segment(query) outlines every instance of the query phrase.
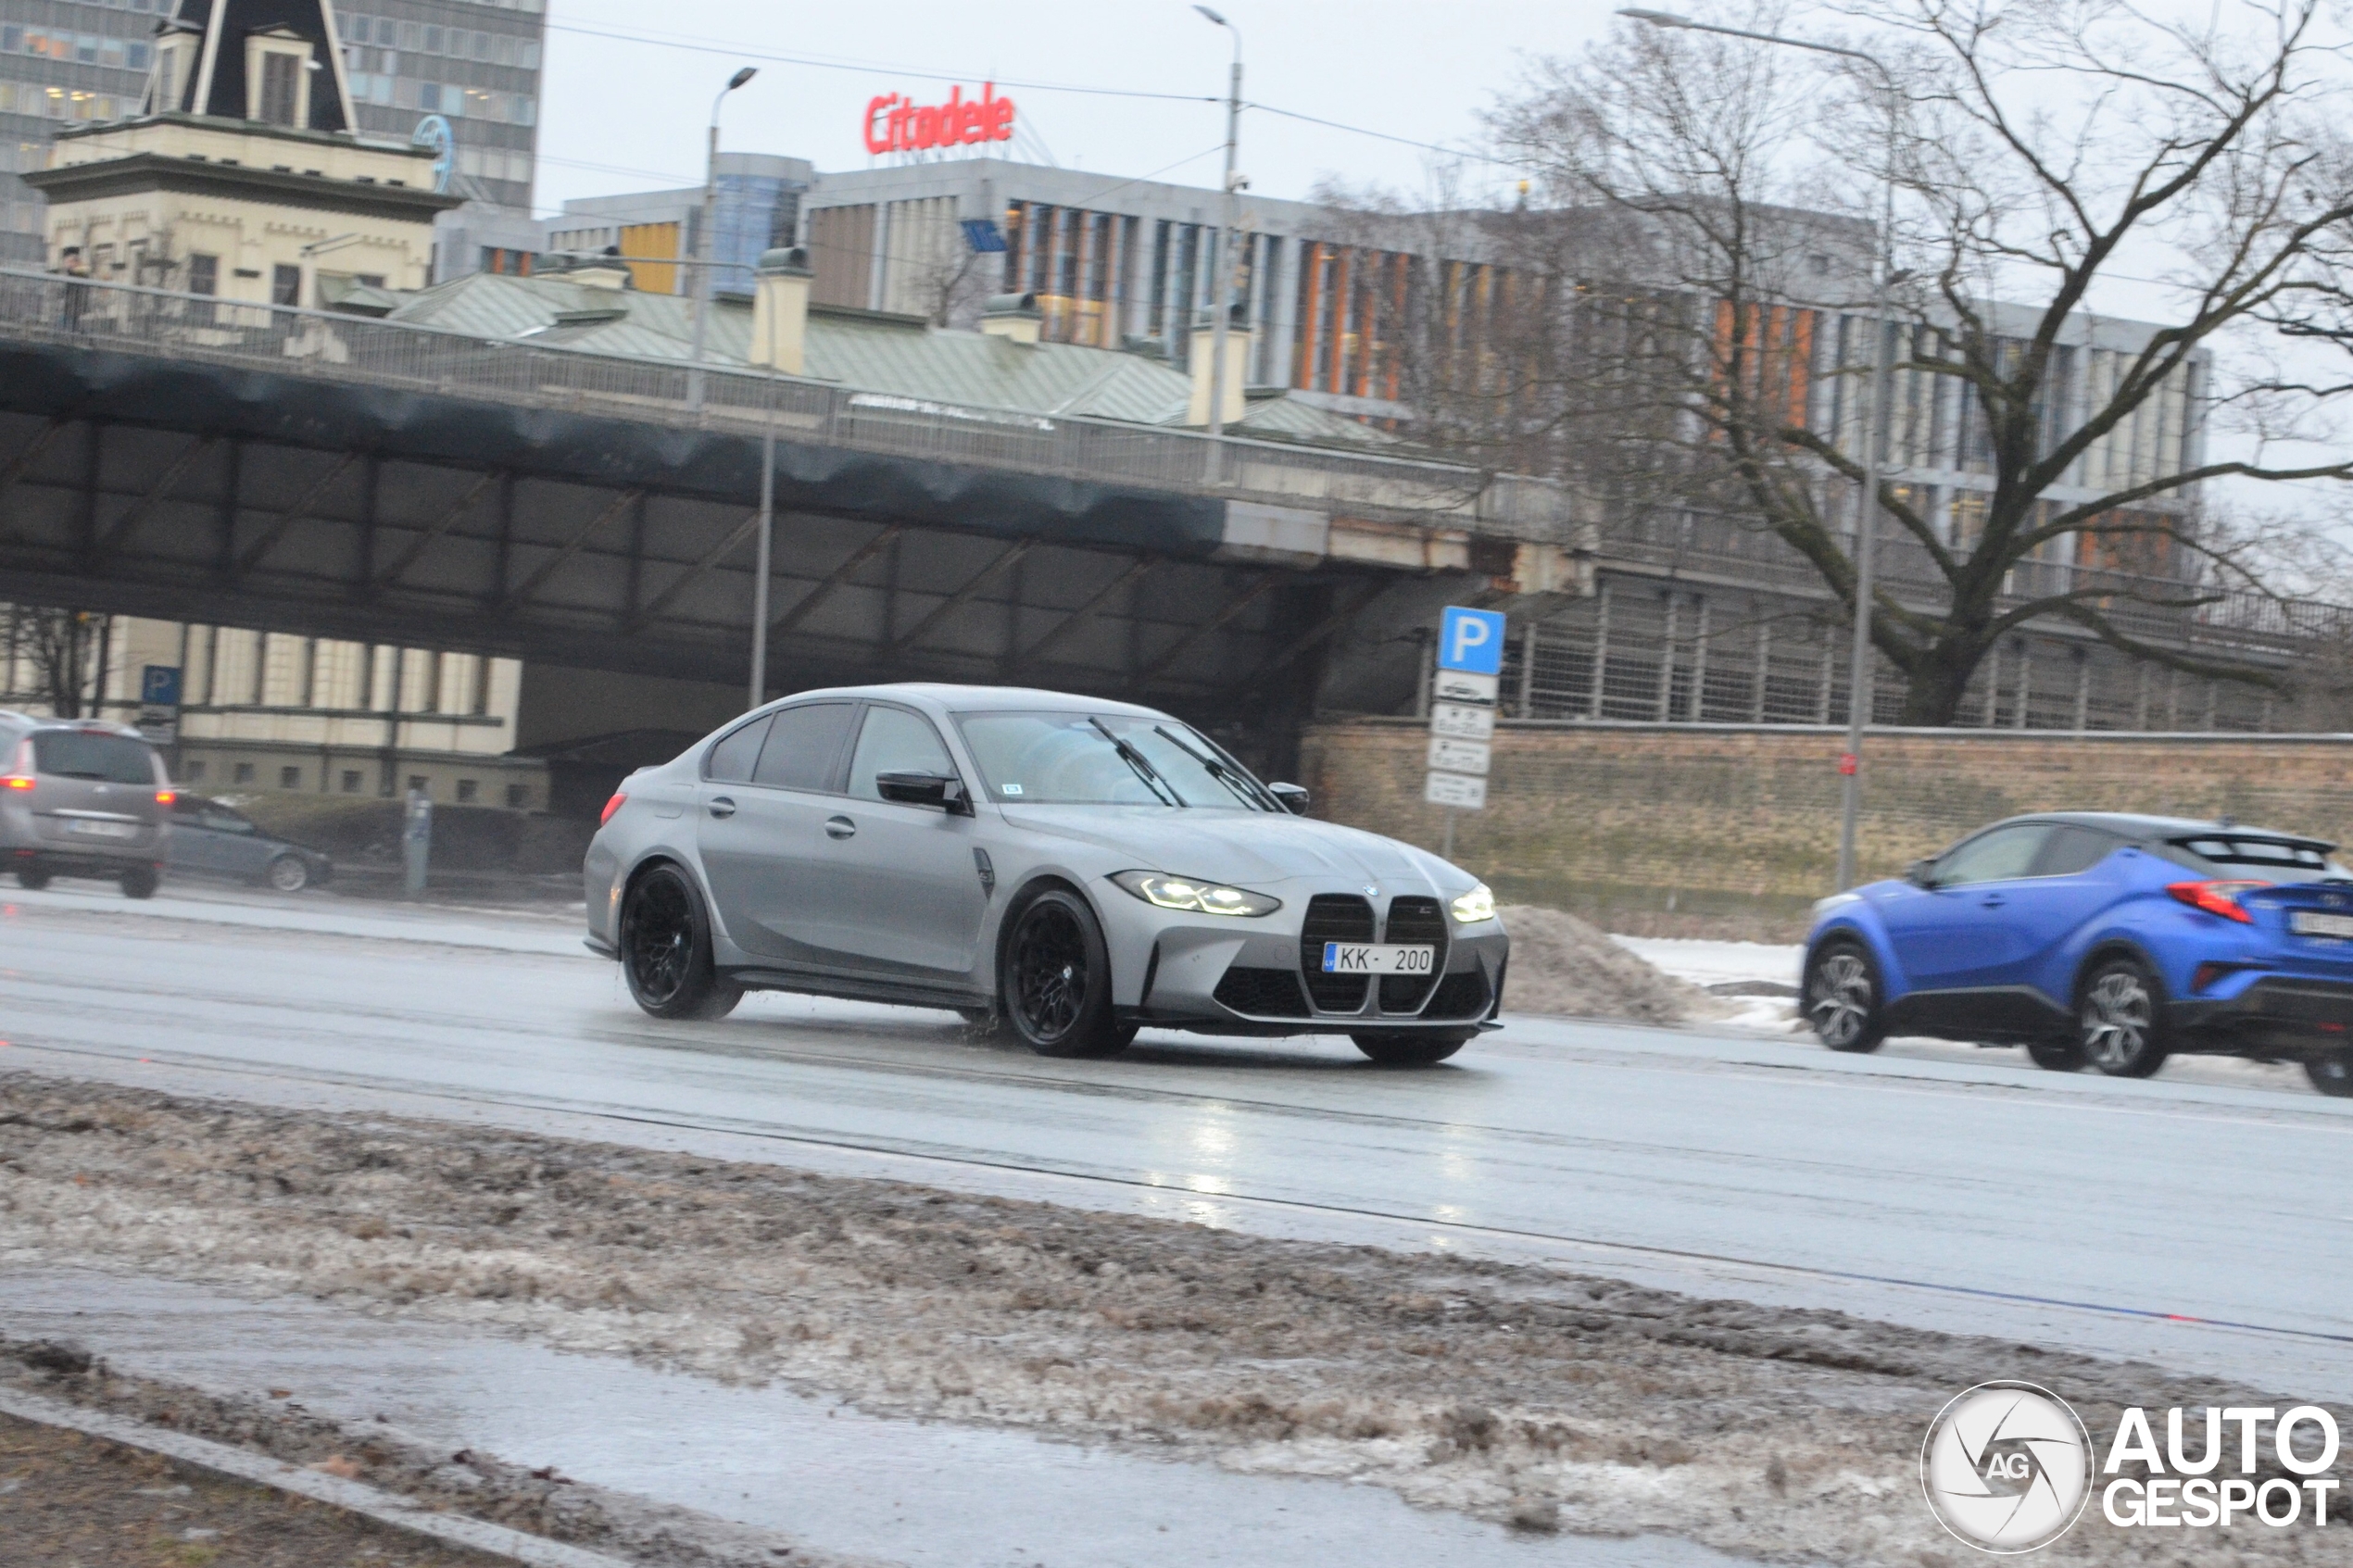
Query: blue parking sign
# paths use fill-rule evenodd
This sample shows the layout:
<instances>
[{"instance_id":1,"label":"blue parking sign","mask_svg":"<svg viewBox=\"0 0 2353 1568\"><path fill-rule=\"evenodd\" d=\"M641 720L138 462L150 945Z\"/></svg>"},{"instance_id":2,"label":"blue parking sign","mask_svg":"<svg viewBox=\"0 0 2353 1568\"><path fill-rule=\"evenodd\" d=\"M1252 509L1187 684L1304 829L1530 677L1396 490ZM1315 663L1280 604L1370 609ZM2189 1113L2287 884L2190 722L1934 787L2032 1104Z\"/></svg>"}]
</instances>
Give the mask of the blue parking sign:
<instances>
[{"instance_id":1,"label":"blue parking sign","mask_svg":"<svg viewBox=\"0 0 2353 1568\"><path fill-rule=\"evenodd\" d=\"M141 701L144 705L176 708L181 704L182 671L179 667L146 665L142 670Z\"/></svg>"},{"instance_id":2,"label":"blue parking sign","mask_svg":"<svg viewBox=\"0 0 2353 1568\"><path fill-rule=\"evenodd\" d=\"M1504 613L1447 606L1442 611L1438 662L1439 669L1488 675L1500 674L1503 661L1506 619Z\"/></svg>"}]
</instances>

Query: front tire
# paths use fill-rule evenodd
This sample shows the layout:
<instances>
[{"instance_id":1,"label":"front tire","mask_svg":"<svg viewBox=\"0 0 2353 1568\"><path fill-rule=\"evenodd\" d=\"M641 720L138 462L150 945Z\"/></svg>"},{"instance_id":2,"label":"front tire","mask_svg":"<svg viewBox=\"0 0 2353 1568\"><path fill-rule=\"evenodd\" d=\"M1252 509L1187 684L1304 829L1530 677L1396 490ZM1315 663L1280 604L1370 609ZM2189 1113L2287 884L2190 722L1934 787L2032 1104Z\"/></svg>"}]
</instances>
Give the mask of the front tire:
<instances>
[{"instance_id":1,"label":"front tire","mask_svg":"<svg viewBox=\"0 0 2353 1568\"><path fill-rule=\"evenodd\" d=\"M1353 1043L1368 1060L1384 1066L1429 1066L1444 1060L1455 1054L1476 1035L1468 1033L1437 1035L1403 1032L1363 1032L1350 1035Z\"/></svg>"},{"instance_id":2,"label":"front tire","mask_svg":"<svg viewBox=\"0 0 2353 1568\"><path fill-rule=\"evenodd\" d=\"M49 886L53 874L46 870L31 866L27 866L19 869L16 873L19 885L26 890L38 891Z\"/></svg>"},{"instance_id":3,"label":"front tire","mask_svg":"<svg viewBox=\"0 0 2353 1568\"><path fill-rule=\"evenodd\" d=\"M657 865L639 877L626 895L621 915L619 949L624 976L633 998L647 1014L660 1019L711 1021L727 1016L741 999L743 990L716 974L710 922L699 895L686 875L673 865Z\"/></svg>"},{"instance_id":4,"label":"front tire","mask_svg":"<svg viewBox=\"0 0 2353 1568\"><path fill-rule=\"evenodd\" d=\"M2161 1069L2171 1048L2160 1022L2163 1000L2162 985L2145 963L2132 956L2117 955L2101 960L2085 972L2078 989L2078 1039L2086 1062L2108 1076L2145 1079Z\"/></svg>"},{"instance_id":5,"label":"front tire","mask_svg":"<svg viewBox=\"0 0 2353 1568\"><path fill-rule=\"evenodd\" d=\"M1114 1018L1109 952L1097 919L1084 899L1063 888L1047 888L1031 898L1011 919L1000 962L1000 1005L1004 1020L1020 1041L1043 1057L1094 1058L1116 1054L1133 1035L1121 1030Z\"/></svg>"},{"instance_id":6,"label":"front tire","mask_svg":"<svg viewBox=\"0 0 2353 1568\"><path fill-rule=\"evenodd\" d=\"M120 881L121 890L126 897L136 900L145 900L153 897L159 885L160 879L154 868L141 867L122 872Z\"/></svg>"},{"instance_id":7,"label":"front tire","mask_svg":"<svg viewBox=\"0 0 2353 1568\"><path fill-rule=\"evenodd\" d=\"M271 887L279 892L289 894L299 892L309 884L310 873L308 863L297 855L287 854L280 856L270 862L266 872L266 881Z\"/></svg>"},{"instance_id":8,"label":"front tire","mask_svg":"<svg viewBox=\"0 0 2353 1568\"><path fill-rule=\"evenodd\" d=\"M2086 1063L2081 1040L2074 1038L2055 1038L2029 1042L2026 1047L2028 1055L2037 1067L2049 1071L2070 1073L2080 1071Z\"/></svg>"},{"instance_id":9,"label":"front tire","mask_svg":"<svg viewBox=\"0 0 2353 1568\"><path fill-rule=\"evenodd\" d=\"M1816 1035L1828 1048L1843 1053L1867 1053L1879 1049L1886 1035L1882 991L1877 966L1867 947L1853 939L1838 938L1823 943L1808 958L1801 994L1807 1019Z\"/></svg>"},{"instance_id":10,"label":"front tire","mask_svg":"<svg viewBox=\"0 0 2353 1568\"><path fill-rule=\"evenodd\" d=\"M2303 1065L2309 1080L2318 1092L2334 1098L2353 1098L2353 1050L2340 1050L2322 1056L2307 1059Z\"/></svg>"}]
</instances>

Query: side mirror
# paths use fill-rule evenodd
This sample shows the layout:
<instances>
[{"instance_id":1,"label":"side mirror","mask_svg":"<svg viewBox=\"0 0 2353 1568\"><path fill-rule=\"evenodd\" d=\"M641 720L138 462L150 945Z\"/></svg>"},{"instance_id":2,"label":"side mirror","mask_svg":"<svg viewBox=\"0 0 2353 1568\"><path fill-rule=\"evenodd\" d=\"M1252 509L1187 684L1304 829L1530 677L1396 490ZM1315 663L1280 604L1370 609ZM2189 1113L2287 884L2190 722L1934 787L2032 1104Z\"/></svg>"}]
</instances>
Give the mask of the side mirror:
<instances>
[{"instance_id":1,"label":"side mirror","mask_svg":"<svg viewBox=\"0 0 2353 1568\"><path fill-rule=\"evenodd\" d=\"M1310 793L1304 786L1288 783L1275 783L1268 785L1269 791L1288 810L1294 814L1303 815L1307 813L1310 800Z\"/></svg>"},{"instance_id":2,"label":"side mirror","mask_svg":"<svg viewBox=\"0 0 2353 1568\"><path fill-rule=\"evenodd\" d=\"M1932 874L1935 861L1932 858L1915 860L1906 870L1905 880L1914 886L1931 889L1934 885Z\"/></svg>"},{"instance_id":3,"label":"side mirror","mask_svg":"<svg viewBox=\"0 0 2353 1568\"><path fill-rule=\"evenodd\" d=\"M876 774L876 789L883 799L898 803L938 807L955 815L974 815L972 800L959 777L915 771L894 771Z\"/></svg>"}]
</instances>

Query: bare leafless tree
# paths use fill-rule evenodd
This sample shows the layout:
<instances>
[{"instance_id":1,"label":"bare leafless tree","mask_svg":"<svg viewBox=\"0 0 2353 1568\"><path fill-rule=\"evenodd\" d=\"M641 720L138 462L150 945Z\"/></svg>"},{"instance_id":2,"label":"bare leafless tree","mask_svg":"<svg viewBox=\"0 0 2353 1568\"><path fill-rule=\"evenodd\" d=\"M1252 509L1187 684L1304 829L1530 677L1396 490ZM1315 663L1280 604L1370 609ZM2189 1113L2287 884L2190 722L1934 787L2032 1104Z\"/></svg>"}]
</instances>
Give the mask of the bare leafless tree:
<instances>
[{"instance_id":1,"label":"bare leafless tree","mask_svg":"<svg viewBox=\"0 0 2353 1568\"><path fill-rule=\"evenodd\" d=\"M94 715L98 710L91 696L102 617L84 611L35 607L8 607L6 622L10 667L30 667L33 686L22 695L61 718L83 718L86 705Z\"/></svg>"},{"instance_id":2,"label":"bare leafless tree","mask_svg":"<svg viewBox=\"0 0 2353 1568\"><path fill-rule=\"evenodd\" d=\"M2353 80L2314 31L2317 0L2242 0L2198 25L2175 25L2108 0L1901 0L1871 6L1866 44L1894 68L1893 97L1867 68L1823 70L1817 56L1715 35L1625 23L1579 58L1541 62L1491 114L1498 149L1529 170L1535 199L1478 214L1433 204L1512 281L1475 356L1450 355L1449 303L1436 285L1396 336L1433 444L1577 480L1625 518L1672 508L1776 534L1852 615L1872 331L1884 332L1896 365L1892 470L1881 490L1890 571L1874 596L1875 646L1906 681L1903 722L1949 724L1979 664L2005 635L2060 619L2130 654L2199 673L2280 684L2275 671L2184 649L2187 624L2245 612L2238 595L2265 587L2263 537L2203 524L2200 488L2215 482L2347 481L2353 465L2321 448L2337 384L2280 373L2257 351L2299 333L2353 343L2353 157L2346 149ZM2093 296L2113 275L2164 268L2165 321L2149 331L2094 318ZM1900 193L1893 318L1876 325L1869 310L1877 192L1891 169ZM1712 13L1730 25L1838 40L1839 15L1758 4ZM1932 508L1913 468L1957 468L1975 477ZM1398 218L1360 197L1369 220Z\"/></svg>"}]
</instances>

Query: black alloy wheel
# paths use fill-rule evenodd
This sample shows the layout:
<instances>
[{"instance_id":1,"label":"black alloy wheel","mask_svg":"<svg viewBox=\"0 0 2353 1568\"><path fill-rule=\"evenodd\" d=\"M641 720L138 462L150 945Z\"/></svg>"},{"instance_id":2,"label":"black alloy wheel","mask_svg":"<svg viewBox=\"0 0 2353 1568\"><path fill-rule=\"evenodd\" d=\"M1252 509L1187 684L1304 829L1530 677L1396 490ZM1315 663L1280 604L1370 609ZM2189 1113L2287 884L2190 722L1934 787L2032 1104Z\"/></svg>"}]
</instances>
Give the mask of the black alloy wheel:
<instances>
[{"instance_id":1,"label":"black alloy wheel","mask_svg":"<svg viewBox=\"0 0 2353 1568\"><path fill-rule=\"evenodd\" d=\"M2029 1057L2036 1066L2048 1071L2070 1073L2080 1071L2086 1063L2082 1042L2067 1036L2028 1042L2026 1047Z\"/></svg>"},{"instance_id":2,"label":"black alloy wheel","mask_svg":"<svg viewBox=\"0 0 2353 1568\"><path fill-rule=\"evenodd\" d=\"M2353 1049L2343 1049L2307 1059L2302 1065L2313 1087L2321 1093L2334 1098L2353 1098Z\"/></svg>"},{"instance_id":3,"label":"black alloy wheel","mask_svg":"<svg viewBox=\"0 0 2353 1568\"><path fill-rule=\"evenodd\" d=\"M1107 947L1091 909L1076 893L1050 887L1032 897L1013 918L1000 960L1000 996L1004 1018L1026 1046L1048 1057L1080 1058L1109 1056L1123 1048L1133 1037L1133 1029L1123 1029L1114 1021L1111 997L1111 972Z\"/></svg>"},{"instance_id":4,"label":"black alloy wheel","mask_svg":"<svg viewBox=\"0 0 2353 1568\"><path fill-rule=\"evenodd\" d=\"M2158 1072L2171 1051L2162 1022L2163 990L2156 975L2137 958L2120 954L2099 960L2085 972L2078 991L2079 1042L2089 1065L2112 1077L2145 1078Z\"/></svg>"},{"instance_id":5,"label":"black alloy wheel","mask_svg":"<svg viewBox=\"0 0 2353 1568\"><path fill-rule=\"evenodd\" d=\"M1802 993L1806 1018L1821 1042L1831 1050L1846 1053L1865 1053L1878 1050L1887 1035L1876 963L1867 948L1853 939L1838 938L1824 943L1808 957Z\"/></svg>"},{"instance_id":6,"label":"black alloy wheel","mask_svg":"<svg viewBox=\"0 0 2353 1568\"><path fill-rule=\"evenodd\" d=\"M1474 1033L1427 1033L1404 1031L1372 1031L1351 1034L1351 1040L1368 1060L1382 1066L1427 1066L1446 1060L1476 1036Z\"/></svg>"},{"instance_id":7,"label":"black alloy wheel","mask_svg":"<svg viewBox=\"0 0 2353 1568\"><path fill-rule=\"evenodd\" d=\"M158 874L152 867L138 867L124 871L120 877L120 883L122 893L131 899L141 900L151 898L157 890L160 881Z\"/></svg>"},{"instance_id":8,"label":"black alloy wheel","mask_svg":"<svg viewBox=\"0 0 2353 1568\"><path fill-rule=\"evenodd\" d=\"M633 997L645 1012L659 1019L717 1020L733 1010L744 993L715 972L709 922L698 893L678 868L664 864L648 870L630 886L622 909L619 947L624 976Z\"/></svg>"}]
</instances>

